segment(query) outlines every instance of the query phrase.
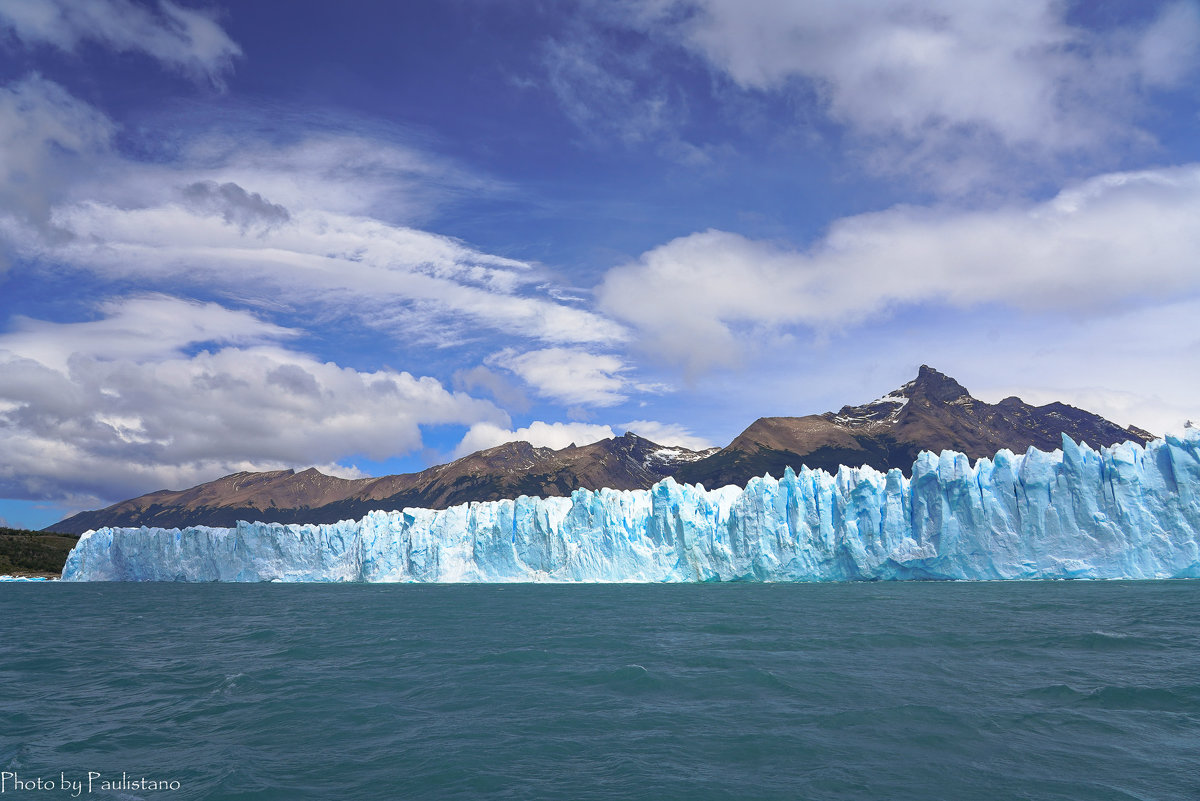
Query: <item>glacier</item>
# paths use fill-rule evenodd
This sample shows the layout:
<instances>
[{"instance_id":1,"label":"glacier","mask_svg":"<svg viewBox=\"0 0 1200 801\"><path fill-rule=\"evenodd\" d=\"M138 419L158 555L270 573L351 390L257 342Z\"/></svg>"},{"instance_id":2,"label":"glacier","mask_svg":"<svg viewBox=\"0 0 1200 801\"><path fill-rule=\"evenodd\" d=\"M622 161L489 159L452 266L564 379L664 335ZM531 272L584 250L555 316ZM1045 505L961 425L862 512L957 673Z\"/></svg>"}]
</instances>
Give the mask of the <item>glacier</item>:
<instances>
[{"instance_id":1,"label":"glacier","mask_svg":"<svg viewBox=\"0 0 1200 801\"><path fill-rule=\"evenodd\" d=\"M330 524L239 523L233 528L105 528L84 533L65 564L63 581L620 582L931 580L1200 578L1200 433L1190 430L1185 437L1168 436L1143 447L1131 442L1097 450L1063 437L1062 449L1047 453L1032 448L1020 456L1006 450L973 463L960 452L920 453L909 479L900 471L842 467L835 475L805 468L713 490L665 479L648 490L577 490L569 497L474 502L442 510L411 508Z\"/></svg>"}]
</instances>

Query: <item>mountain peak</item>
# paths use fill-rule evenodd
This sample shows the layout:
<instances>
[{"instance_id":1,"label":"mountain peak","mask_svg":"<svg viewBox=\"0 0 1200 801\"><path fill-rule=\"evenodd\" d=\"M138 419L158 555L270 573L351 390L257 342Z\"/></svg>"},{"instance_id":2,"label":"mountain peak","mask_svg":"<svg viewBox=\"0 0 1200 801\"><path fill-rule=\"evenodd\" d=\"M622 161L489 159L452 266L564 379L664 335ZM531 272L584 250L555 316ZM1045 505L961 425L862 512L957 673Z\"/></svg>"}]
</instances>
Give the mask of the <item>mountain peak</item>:
<instances>
[{"instance_id":1,"label":"mountain peak","mask_svg":"<svg viewBox=\"0 0 1200 801\"><path fill-rule=\"evenodd\" d=\"M968 390L952 378L923 363L920 367L916 378L902 386L897 394L910 399L921 396L944 403L953 401L963 397L970 397Z\"/></svg>"}]
</instances>

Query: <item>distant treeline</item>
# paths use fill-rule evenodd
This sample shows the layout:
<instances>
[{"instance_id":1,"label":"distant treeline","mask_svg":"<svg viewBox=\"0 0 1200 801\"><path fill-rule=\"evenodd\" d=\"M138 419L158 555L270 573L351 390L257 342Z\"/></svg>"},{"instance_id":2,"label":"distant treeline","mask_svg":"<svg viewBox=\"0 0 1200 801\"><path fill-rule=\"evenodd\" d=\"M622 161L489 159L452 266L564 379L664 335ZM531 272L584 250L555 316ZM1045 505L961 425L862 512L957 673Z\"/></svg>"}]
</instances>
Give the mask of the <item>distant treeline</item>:
<instances>
[{"instance_id":1,"label":"distant treeline","mask_svg":"<svg viewBox=\"0 0 1200 801\"><path fill-rule=\"evenodd\" d=\"M60 576L67 557L77 540L77 536L0 527L0 575L51 576Z\"/></svg>"}]
</instances>

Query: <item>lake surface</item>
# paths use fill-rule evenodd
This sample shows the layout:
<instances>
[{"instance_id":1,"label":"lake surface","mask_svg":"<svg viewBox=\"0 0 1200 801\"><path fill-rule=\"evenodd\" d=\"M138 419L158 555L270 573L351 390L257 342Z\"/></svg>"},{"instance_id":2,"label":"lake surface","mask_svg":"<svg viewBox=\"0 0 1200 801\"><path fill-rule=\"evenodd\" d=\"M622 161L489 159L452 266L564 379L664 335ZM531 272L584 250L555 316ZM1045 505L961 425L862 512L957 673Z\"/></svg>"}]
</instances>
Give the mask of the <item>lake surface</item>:
<instances>
[{"instance_id":1,"label":"lake surface","mask_svg":"<svg viewBox=\"0 0 1200 801\"><path fill-rule=\"evenodd\" d=\"M0 770L6 773L3 799L50 799L76 797L137 799L884 799L1193 800L1200 797L1200 581L1126 582L646 585L324 585L0 584Z\"/></svg>"}]
</instances>

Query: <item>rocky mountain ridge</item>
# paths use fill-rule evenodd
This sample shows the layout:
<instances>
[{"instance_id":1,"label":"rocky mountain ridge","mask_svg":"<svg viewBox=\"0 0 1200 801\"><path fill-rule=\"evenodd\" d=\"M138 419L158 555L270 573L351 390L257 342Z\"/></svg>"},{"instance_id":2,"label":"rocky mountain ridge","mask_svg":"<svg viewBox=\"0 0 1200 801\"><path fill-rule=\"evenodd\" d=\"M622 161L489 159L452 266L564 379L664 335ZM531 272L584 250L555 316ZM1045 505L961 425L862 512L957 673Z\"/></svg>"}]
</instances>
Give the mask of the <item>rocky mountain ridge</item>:
<instances>
[{"instance_id":1,"label":"rocky mountain ridge","mask_svg":"<svg viewBox=\"0 0 1200 801\"><path fill-rule=\"evenodd\" d=\"M920 451L954 450L976 459L1007 449L1020 454L1032 446L1048 452L1059 448L1062 434L1098 447L1129 440L1144 444L1154 436L1136 427L1124 428L1095 414L1059 402L1036 407L1012 396L990 405L973 397L960 383L924 364L915 379L884 396L860 406L843 406L839 411L796 417L759 418L720 452L680 467L676 480L713 486L744 482L754 475L781 475L784 468L801 464L835 473L839 465L868 465L882 471L897 467L907 474Z\"/></svg>"},{"instance_id":2,"label":"rocky mountain ridge","mask_svg":"<svg viewBox=\"0 0 1200 801\"><path fill-rule=\"evenodd\" d=\"M412 506L443 508L474 500L495 500L523 495L565 496L577 487L626 489L645 488L675 472L680 465L716 452L662 446L629 432L621 437L558 450L535 447L527 442L510 442L416 473L347 480L327 475L312 468L302 471L241 472L181 491L161 490L95 511L80 512L46 529L75 534L103 526L145 526L178 527L192 525L230 526L241 520L326 523L361 517L373 509L401 509Z\"/></svg>"},{"instance_id":3,"label":"rocky mountain ridge","mask_svg":"<svg viewBox=\"0 0 1200 801\"><path fill-rule=\"evenodd\" d=\"M231 526L239 520L322 523L363 517L370 510L412 507L444 508L469 501L511 498L521 495L564 496L576 488L644 489L669 475L683 483L698 483L710 488L745 483L755 475L782 475L785 466L807 466L835 472L840 464L909 471L919 451L957 450L975 459L1005 448L1020 453L1033 446L1049 452L1059 447L1062 435L1100 447L1130 440L1145 444L1153 435L1138 428L1123 428L1095 414L1059 402L1035 407L1012 396L992 405L974 398L955 380L923 364L915 379L870 403L807 416L759 418L724 448L698 452L660 445L634 434L561 450L535 447L527 442L506 443L417 473L347 480L310 470L235 474L181 491L161 490L96 511L81 512L46 529L72 534L103 526Z\"/></svg>"}]
</instances>

